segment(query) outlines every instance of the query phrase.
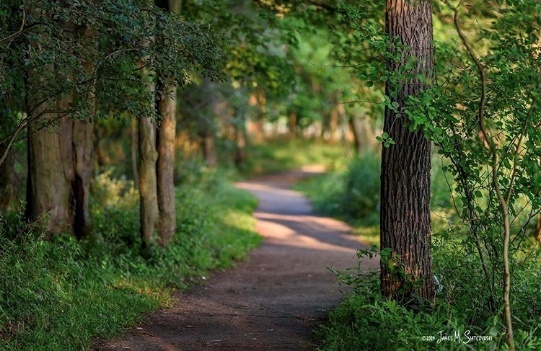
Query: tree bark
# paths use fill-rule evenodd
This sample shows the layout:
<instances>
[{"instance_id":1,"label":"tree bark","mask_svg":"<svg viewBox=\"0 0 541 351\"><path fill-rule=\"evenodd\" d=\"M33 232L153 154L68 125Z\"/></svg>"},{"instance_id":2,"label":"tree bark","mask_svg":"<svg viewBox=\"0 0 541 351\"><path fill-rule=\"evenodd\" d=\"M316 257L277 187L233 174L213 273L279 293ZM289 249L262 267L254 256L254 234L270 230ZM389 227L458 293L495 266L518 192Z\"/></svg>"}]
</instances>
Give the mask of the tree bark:
<instances>
[{"instance_id":1,"label":"tree bark","mask_svg":"<svg viewBox=\"0 0 541 351\"><path fill-rule=\"evenodd\" d=\"M169 84L161 84L158 89L158 101L157 108L160 121L160 126L157 132L157 146L158 156L156 173L157 177L158 224L157 228L161 246L166 246L173 236L176 228L176 210L174 180L175 156L176 126L176 101L177 87ZM181 0L168 0L168 10L172 13L180 14L182 2Z\"/></svg>"},{"instance_id":2,"label":"tree bark","mask_svg":"<svg viewBox=\"0 0 541 351\"><path fill-rule=\"evenodd\" d=\"M361 152L362 142L360 137L360 133L359 129L357 125L358 123L356 117L352 114L351 114L348 119L348 124L353 137L353 142L354 154L358 156Z\"/></svg>"},{"instance_id":3,"label":"tree bark","mask_svg":"<svg viewBox=\"0 0 541 351\"><path fill-rule=\"evenodd\" d=\"M176 102L175 98L177 89L175 86L166 86L159 90L158 114L159 113L161 122L158 131L158 151L157 174L158 205L159 213L158 232L160 239L160 244L165 247L173 236L176 226L176 220L174 179L175 157L176 123Z\"/></svg>"},{"instance_id":4,"label":"tree bark","mask_svg":"<svg viewBox=\"0 0 541 351\"><path fill-rule=\"evenodd\" d=\"M92 160L94 120L96 111L95 94L95 80L94 73L95 63L94 59L97 49L96 32L90 28L84 27L76 32L77 35L75 39L80 41L84 49L83 53L78 53L78 58L82 63L87 78L90 83L81 94L74 93L60 101L60 110L68 111L73 97L86 102L88 113L84 119L79 119L64 117L61 121L62 130L59 136L63 153L64 168L70 188L70 198L72 205L70 214L73 231L77 238L81 239L90 234L89 206L90 184L92 174ZM71 26L70 30L74 31L74 26Z\"/></svg>"},{"instance_id":5,"label":"tree bark","mask_svg":"<svg viewBox=\"0 0 541 351\"><path fill-rule=\"evenodd\" d=\"M62 231L71 231L70 193L64 167L58 132L42 127L41 123L53 123L58 117L56 113L45 113L52 106L54 111L57 107L50 102L40 104L38 108L28 110L28 114L32 119L42 113L41 122L35 121L30 124L28 130L28 157L27 216L30 221L42 220L39 227L46 231L47 237ZM32 73L28 81L30 85L35 77ZM31 101L29 106L34 106Z\"/></svg>"},{"instance_id":6,"label":"tree bark","mask_svg":"<svg viewBox=\"0 0 541 351\"><path fill-rule=\"evenodd\" d=\"M0 211L4 211L8 209L13 209L16 202L18 186L19 181L17 179L15 171L15 164L14 149L7 150L7 144L0 144L0 155L3 155L7 151L6 157L3 163L0 164ZM3 106L3 111L0 111L0 129L3 131L8 131L12 130L10 122L10 116L8 115L12 113L8 103L7 106Z\"/></svg>"},{"instance_id":7,"label":"tree bark","mask_svg":"<svg viewBox=\"0 0 541 351\"><path fill-rule=\"evenodd\" d=\"M431 267L431 248L429 203L430 199L430 143L424 136L421 130L410 132L405 116L386 106L385 113L384 131L397 143L383 148L382 155L381 182L381 250L390 249L389 259L381 259L381 287L382 295L406 305L419 297L431 301L434 297L434 285ZM430 2L422 0L386 0L386 31L390 38L399 42L393 49L400 59L388 61L388 68L392 73L402 70L409 58L416 57L417 61L411 73L424 76L431 79L433 70L432 23ZM405 104L408 96L417 94L427 87L418 78L410 79L404 78L393 84L387 82L386 95L391 97L392 103L397 103L399 112Z\"/></svg>"},{"instance_id":8,"label":"tree bark","mask_svg":"<svg viewBox=\"0 0 541 351\"><path fill-rule=\"evenodd\" d=\"M534 235L539 242L541 242L541 215L540 213L537 217L537 220L535 228Z\"/></svg>"},{"instance_id":9,"label":"tree bark","mask_svg":"<svg viewBox=\"0 0 541 351\"><path fill-rule=\"evenodd\" d=\"M152 241L154 232L156 228L159 212L158 208L157 191L156 163L158 156L156 149L156 130L151 118L139 118L139 182L140 204L140 231L142 239L142 245L143 249L147 249Z\"/></svg>"},{"instance_id":10,"label":"tree bark","mask_svg":"<svg viewBox=\"0 0 541 351\"><path fill-rule=\"evenodd\" d=\"M52 64L45 67L30 67L26 73L26 88L27 92L26 105L26 111L29 121L27 143L28 170L26 202L26 216L29 221L35 221L39 220L38 227L45 232L47 237L62 231L71 231L70 193L62 156L62 150L57 128L59 124L58 103L47 91L48 74L56 69ZM28 46L38 53L44 49L39 42L46 39L42 33L38 33L36 38L28 42ZM33 15L39 18L41 14L36 11L37 5L36 1L28 0L26 4Z\"/></svg>"}]
</instances>

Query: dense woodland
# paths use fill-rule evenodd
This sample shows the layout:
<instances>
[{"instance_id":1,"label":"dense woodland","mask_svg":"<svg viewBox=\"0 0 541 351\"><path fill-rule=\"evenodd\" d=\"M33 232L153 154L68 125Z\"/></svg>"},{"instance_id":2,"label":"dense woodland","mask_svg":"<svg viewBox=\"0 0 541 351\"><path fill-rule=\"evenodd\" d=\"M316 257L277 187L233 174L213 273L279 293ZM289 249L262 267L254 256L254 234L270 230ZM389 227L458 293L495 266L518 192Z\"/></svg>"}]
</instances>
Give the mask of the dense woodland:
<instances>
[{"instance_id":1,"label":"dense woodland","mask_svg":"<svg viewBox=\"0 0 541 351\"><path fill-rule=\"evenodd\" d=\"M0 300L0 341L9 350L87 349L94 338L112 336L144 312L167 304L170 288L185 288L208 270L229 266L259 243L250 213L256 206L255 199L229 185L230 180L298 166L304 162L325 162L332 172L300 185L320 211L346 220L375 245L358 256L379 256L382 270L364 276L355 271L336 272L339 281L354 288L321 331L321 350L463 350L472 345L428 343L421 336L457 331L491 337L487 342L474 344L473 349L500 350L541 350L541 216L541 4L538 0L496 1L388 1L200 0L6 0L0 4ZM73 344L64 346L66 332Z\"/></svg>"}]
</instances>

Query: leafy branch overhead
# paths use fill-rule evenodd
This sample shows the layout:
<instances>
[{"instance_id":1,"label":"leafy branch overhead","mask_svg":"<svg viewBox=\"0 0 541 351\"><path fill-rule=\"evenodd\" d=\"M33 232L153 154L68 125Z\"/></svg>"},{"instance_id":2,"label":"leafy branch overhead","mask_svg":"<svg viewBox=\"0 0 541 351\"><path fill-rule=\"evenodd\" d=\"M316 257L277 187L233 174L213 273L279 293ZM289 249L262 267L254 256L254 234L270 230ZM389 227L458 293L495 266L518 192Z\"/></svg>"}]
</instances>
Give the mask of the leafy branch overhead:
<instances>
[{"instance_id":1,"label":"leafy branch overhead","mask_svg":"<svg viewBox=\"0 0 541 351\"><path fill-rule=\"evenodd\" d=\"M110 106L122 107L136 115L141 115L142 106L134 105L143 92L139 88L142 79L134 63L144 57L150 57L146 62L147 68L161 75L157 78L174 84L185 85L190 83L192 73L199 72L204 76L217 80L223 80L224 57L223 46L226 39L207 24L189 22L155 7L144 7L136 1L105 0L97 2L70 0L61 3L54 1L41 3L40 7L32 9L23 4L12 13L10 27L16 27L20 23L21 29L14 32L4 27L0 37L10 39L13 45L22 46L25 40L32 41L39 40L39 45L26 48L22 57L5 45L0 46L2 57L1 91L8 92L21 85L26 70L40 69L43 85L35 87L43 100L61 94L66 94L74 90L84 92L96 79L100 85L98 101L107 103L101 110L106 111ZM87 46L77 38L83 30L93 30L96 46ZM73 105L75 111L84 111L83 99ZM86 64L95 64L95 69L89 72L84 69ZM22 104L22 97L16 103Z\"/></svg>"}]
</instances>

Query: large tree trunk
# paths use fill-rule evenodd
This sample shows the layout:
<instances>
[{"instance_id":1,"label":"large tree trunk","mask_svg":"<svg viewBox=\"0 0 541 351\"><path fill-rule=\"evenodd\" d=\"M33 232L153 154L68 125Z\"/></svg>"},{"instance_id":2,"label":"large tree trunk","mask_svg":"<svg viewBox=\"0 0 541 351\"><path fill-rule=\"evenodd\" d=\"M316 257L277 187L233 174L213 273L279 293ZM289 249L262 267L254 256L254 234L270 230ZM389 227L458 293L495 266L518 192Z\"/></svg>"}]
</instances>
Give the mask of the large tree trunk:
<instances>
[{"instance_id":1,"label":"large tree trunk","mask_svg":"<svg viewBox=\"0 0 541 351\"><path fill-rule=\"evenodd\" d=\"M89 28L81 28L72 39L80 41L85 51L77 53L90 83L80 94L74 93L63 98L59 103L60 110L68 111L74 97L86 103L89 114L82 120L64 117L60 121L61 130L59 135L65 174L70 188L70 201L72 205L70 209L70 217L74 233L80 240L90 234L89 205L90 184L92 173L93 134L95 111L95 84L94 73L95 63L94 59L97 49L96 32ZM70 33L75 33L75 27L67 24Z\"/></svg>"},{"instance_id":2,"label":"large tree trunk","mask_svg":"<svg viewBox=\"0 0 541 351\"><path fill-rule=\"evenodd\" d=\"M58 104L54 99L47 95L47 82L55 69L52 65L42 67L31 67L27 70L26 83L27 96L26 105L27 118L31 121L28 126L28 167L26 215L29 221L40 220L39 227L49 236L59 232L71 230L70 192L62 158L62 151L57 128L59 119ZM45 38L42 34L38 34L37 39L28 42L29 47L36 52L43 50L39 42ZM37 5L36 1L28 0L26 4L33 15L39 18L41 14L36 11Z\"/></svg>"},{"instance_id":3,"label":"large tree trunk","mask_svg":"<svg viewBox=\"0 0 541 351\"><path fill-rule=\"evenodd\" d=\"M42 123L53 123L58 115L44 112L51 107L56 110L50 103L44 103L35 109L30 109L28 115L32 118L44 113L40 120L32 122L28 129L28 175L27 198L27 208L26 213L29 220L34 221L41 219L39 227L46 231L48 236L64 231L71 231L70 193L66 177L58 133L47 128L42 128ZM34 79L35 75L29 75L29 84ZM29 106L33 106L33 100Z\"/></svg>"},{"instance_id":4,"label":"large tree trunk","mask_svg":"<svg viewBox=\"0 0 541 351\"><path fill-rule=\"evenodd\" d=\"M434 299L434 285L431 266L430 214L429 210L430 194L430 143L424 136L421 130L410 132L403 114L401 115L387 107L385 111L384 131L397 143L383 149L381 175L381 250L391 249L389 260L381 260L381 289L384 296L395 299L404 304L414 301L416 296L429 300ZM415 1L387 0L386 15L386 30L391 39L397 39L403 46L393 48L401 58L396 61L388 61L389 71L396 72L402 68L410 56L418 59L412 73L431 78L433 69L431 6L428 1ZM409 80L405 78L394 84L387 82L386 91L387 97L396 93L396 99L390 100L402 109L408 96L417 94L425 87L418 78ZM404 47L409 45L409 50Z\"/></svg>"}]
</instances>

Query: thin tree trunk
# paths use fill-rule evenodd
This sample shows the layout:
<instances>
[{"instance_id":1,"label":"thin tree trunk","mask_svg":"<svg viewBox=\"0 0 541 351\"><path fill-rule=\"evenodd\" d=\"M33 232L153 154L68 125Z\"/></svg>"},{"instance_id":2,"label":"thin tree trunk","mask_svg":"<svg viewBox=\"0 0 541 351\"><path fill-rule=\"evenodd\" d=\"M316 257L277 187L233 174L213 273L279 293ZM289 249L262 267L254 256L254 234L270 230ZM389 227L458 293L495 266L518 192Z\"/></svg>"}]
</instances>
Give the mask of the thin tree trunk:
<instances>
[{"instance_id":1,"label":"thin tree trunk","mask_svg":"<svg viewBox=\"0 0 541 351\"><path fill-rule=\"evenodd\" d=\"M6 157L3 163L0 164L0 211L4 211L13 207L16 202L18 186L15 171L15 164L14 149L6 150L7 145L2 144L0 147L0 155L3 155L7 151ZM0 112L0 129L4 131L8 131L12 129L9 122L8 114L12 113L8 106L5 106L3 111Z\"/></svg>"},{"instance_id":2,"label":"thin tree trunk","mask_svg":"<svg viewBox=\"0 0 541 351\"><path fill-rule=\"evenodd\" d=\"M140 206L140 233L142 240L142 250L148 249L153 239L159 217L158 201L157 194L157 179L156 170L158 155L156 148L156 128L153 122L155 116L148 116L144 117L139 117L138 124L139 140L138 138L139 154L139 184ZM147 103L151 110L155 109L155 104L156 84L151 73L146 66L150 57L143 57L138 63L138 67L141 71L143 83L146 89ZM153 6L153 1L146 0L149 6ZM144 38L147 44L153 38Z\"/></svg>"},{"instance_id":3,"label":"thin tree trunk","mask_svg":"<svg viewBox=\"0 0 541 351\"><path fill-rule=\"evenodd\" d=\"M156 173L157 177L158 224L158 234L160 238L160 244L165 247L173 237L176 227L176 210L174 180L175 156L176 124L176 99L177 87L169 84L164 84L159 87L158 92L159 101L157 107L160 120L160 126L157 132L157 146L158 156ZM180 14L182 4L182 0L168 0L168 9L171 13Z\"/></svg>"},{"instance_id":4,"label":"thin tree trunk","mask_svg":"<svg viewBox=\"0 0 541 351\"><path fill-rule=\"evenodd\" d=\"M384 296L395 299L404 304L414 301L416 296L431 301L434 297L434 285L431 267L430 208L430 143L424 136L421 130L410 132L404 117L386 106L385 115L384 130L396 144L383 148L382 155L381 182L381 250L391 249L389 259L381 259L381 291ZM417 62L412 73L430 78L433 70L431 5L428 1L413 1L387 0L386 15L386 31L392 40L397 39L401 44L410 48L400 47L394 48L401 57L398 61L388 61L389 71L399 71L410 57L417 57ZM391 102L398 104L399 110L404 106L408 96L417 94L425 87L418 78L409 80L405 78L395 84L387 83L386 90L387 96L397 95Z\"/></svg>"},{"instance_id":5,"label":"thin tree trunk","mask_svg":"<svg viewBox=\"0 0 541 351\"><path fill-rule=\"evenodd\" d=\"M139 190L139 183L138 160L138 121L135 119L133 119L131 125L131 152L130 150L131 156L131 160L132 174L134 181L135 188Z\"/></svg>"},{"instance_id":6,"label":"thin tree trunk","mask_svg":"<svg viewBox=\"0 0 541 351\"><path fill-rule=\"evenodd\" d=\"M245 115L244 117L243 115L238 117L241 119L240 123L236 123L234 128L235 136L235 153L234 162L237 167L243 164L247 161L246 149L247 143L247 139Z\"/></svg>"},{"instance_id":7,"label":"thin tree trunk","mask_svg":"<svg viewBox=\"0 0 541 351\"><path fill-rule=\"evenodd\" d=\"M203 104L210 107L211 116L201 113L198 114L198 133L200 148L206 164L207 166L212 167L216 166L218 157L217 157L214 139L215 135L213 118L220 113L219 100L216 90L216 86L208 79L203 79L202 95Z\"/></svg>"},{"instance_id":8,"label":"thin tree trunk","mask_svg":"<svg viewBox=\"0 0 541 351\"><path fill-rule=\"evenodd\" d=\"M541 214L538 214L537 217L537 221L535 224L535 228L534 235L537 239L537 241L541 242Z\"/></svg>"},{"instance_id":9,"label":"thin tree trunk","mask_svg":"<svg viewBox=\"0 0 541 351\"><path fill-rule=\"evenodd\" d=\"M156 163L158 156L156 149L156 130L151 117L147 118L139 118L139 183L140 205L140 231L142 239L142 245L143 249L147 249L152 241L154 232L156 228L159 213L158 209L157 190Z\"/></svg>"},{"instance_id":10,"label":"thin tree trunk","mask_svg":"<svg viewBox=\"0 0 541 351\"><path fill-rule=\"evenodd\" d=\"M158 149L157 176L158 203L159 215L158 232L160 239L160 244L166 246L173 236L176 226L176 220L174 178L175 154L176 126L176 102L175 98L177 89L173 86L165 86L162 91L157 92L160 96L158 104L158 111L161 121L158 131Z\"/></svg>"},{"instance_id":11,"label":"thin tree trunk","mask_svg":"<svg viewBox=\"0 0 541 351\"><path fill-rule=\"evenodd\" d=\"M355 155L360 155L362 146L361 142L359 129L358 129L356 117L352 114L351 114L348 119L348 124L353 137L353 143L354 151Z\"/></svg>"}]
</instances>

